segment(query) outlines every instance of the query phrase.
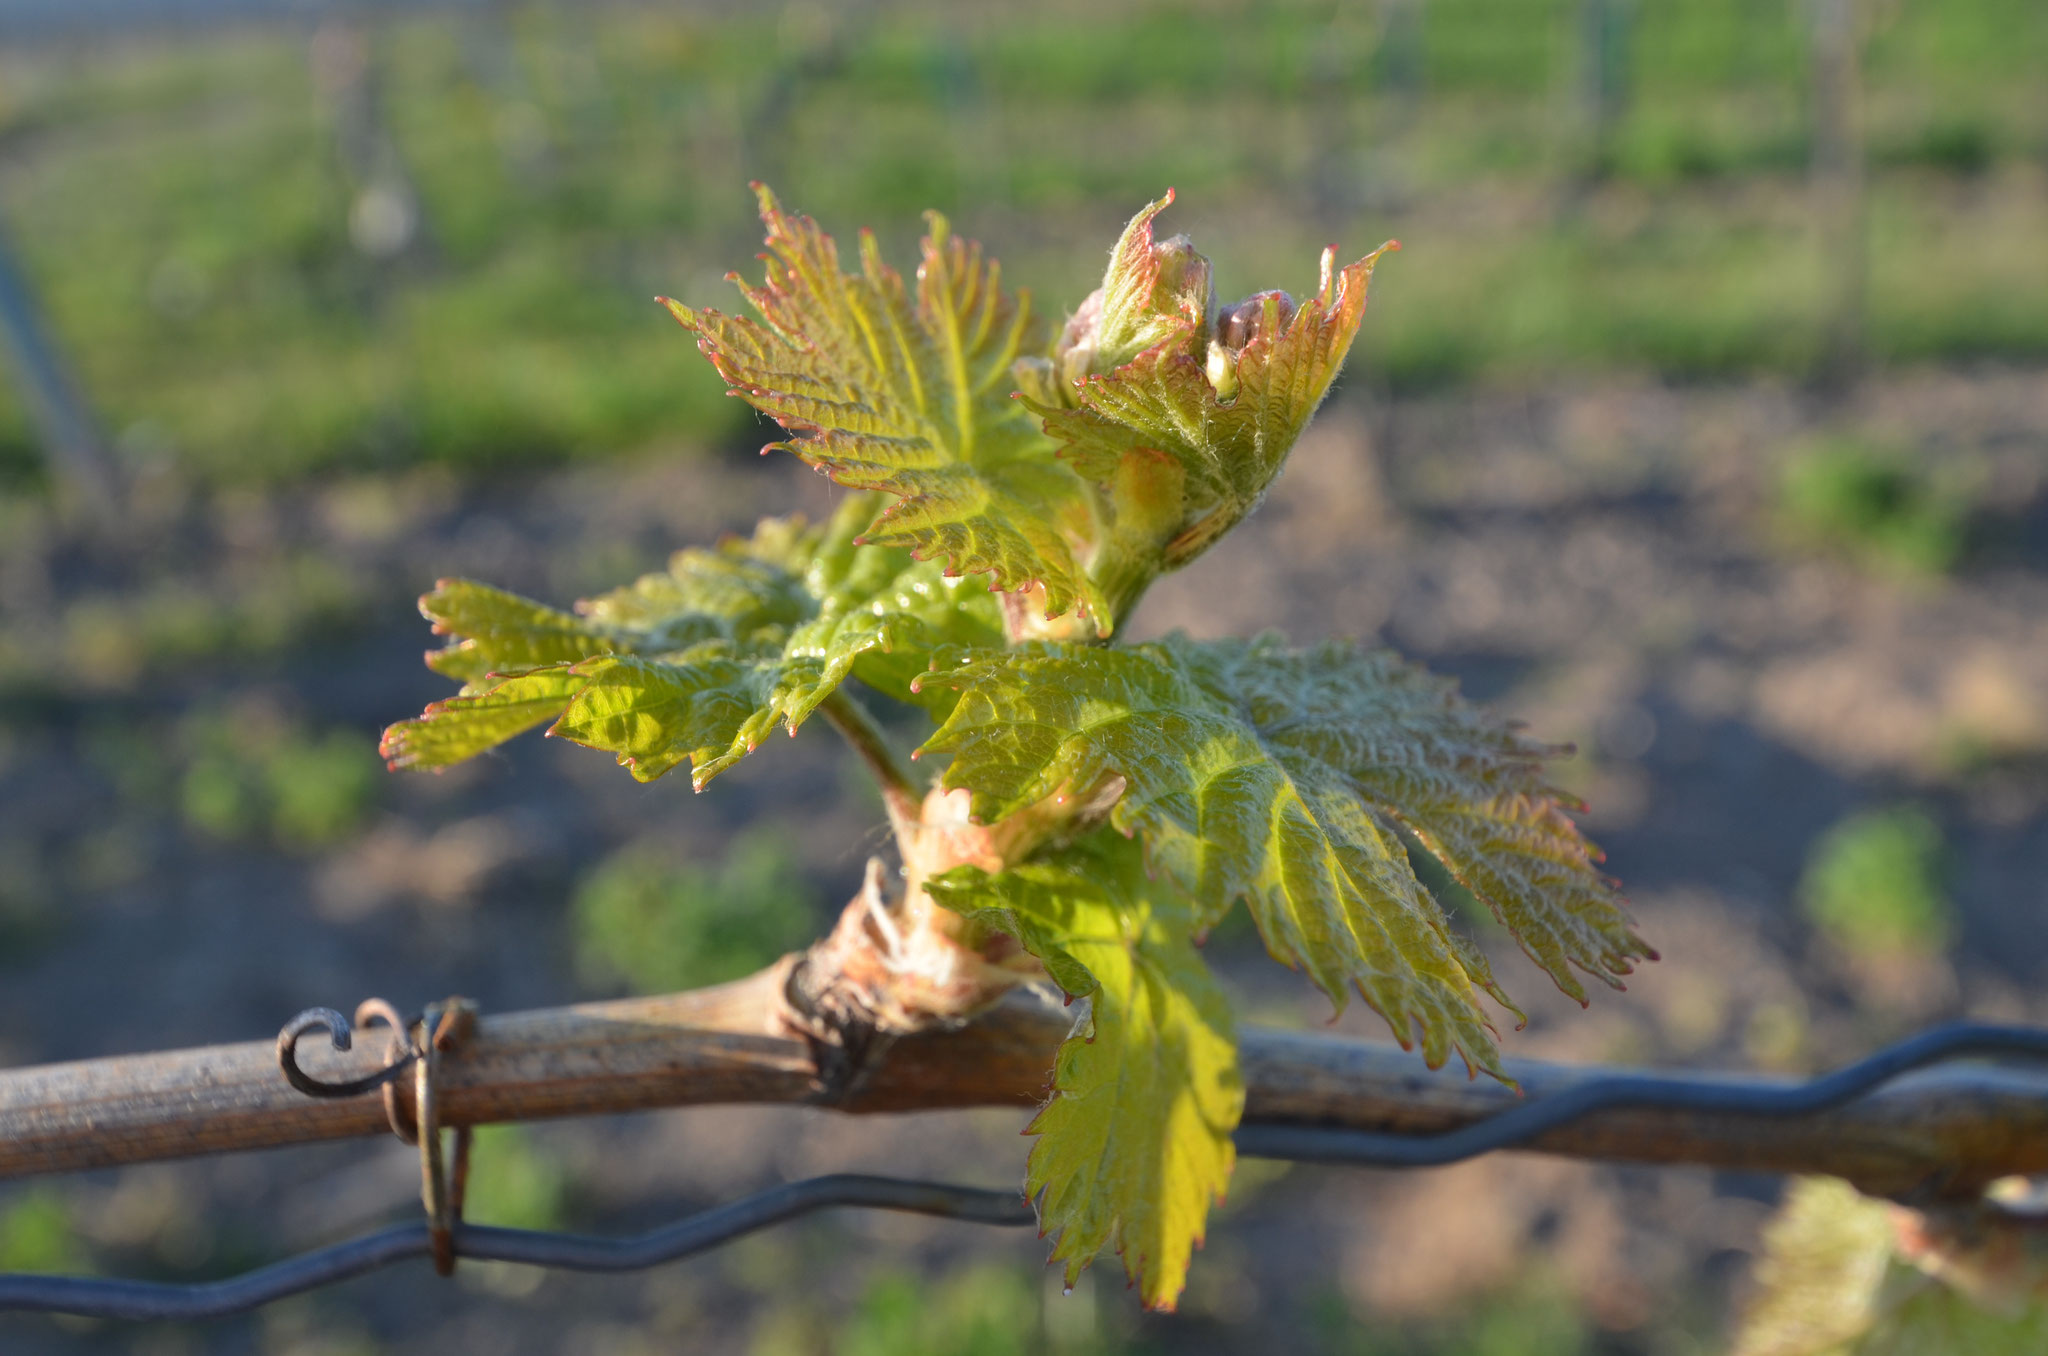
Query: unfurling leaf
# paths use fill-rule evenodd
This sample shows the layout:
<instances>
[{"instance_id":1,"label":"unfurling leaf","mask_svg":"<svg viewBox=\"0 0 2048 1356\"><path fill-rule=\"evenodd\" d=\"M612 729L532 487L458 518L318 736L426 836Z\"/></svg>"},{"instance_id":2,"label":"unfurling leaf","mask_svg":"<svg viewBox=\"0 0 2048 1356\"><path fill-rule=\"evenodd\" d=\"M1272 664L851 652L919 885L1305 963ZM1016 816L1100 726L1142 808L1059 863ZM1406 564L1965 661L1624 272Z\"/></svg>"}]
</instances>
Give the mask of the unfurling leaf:
<instances>
[{"instance_id":1,"label":"unfurling leaf","mask_svg":"<svg viewBox=\"0 0 2048 1356\"><path fill-rule=\"evenodd\" d=\"M1463 704L1450 685L1386 653L1363 653L1339 643L1297 653L1270 639L1197 643L1178 637L1125 650L1046 645L976 656L923 681L958 688L960 700L925 749L954 755L945 782L974 793L976 815L991 820L1060 790L1122 777L1127 787L1110 820L1120 830L1143 833L1152 862L1195 898L1204 928L1245 898L1273 956L1305 971L1338 1004L1353 985L1406 1043L1419 1026L1423 1053L1434 1066L1456 1049L1470 1064L1500 1073L1491 1027L1475 991L1507 1002L1476 950L1452 933L1442 909L1416 879L1401 840L1411 835L1486 903L1561 988L1584 1001L1573 965L1615 985L1649 949L1631 930L1612 883L1595 869L1595 854L1540 776L1546 749Z\"/></svg>"},{"instance_id":2,"label":"unfurling leaf","mask_svg":"<svg viewBox=\"0 0 2048 1356\"><path fill-rule=\"evenodd\" d=\"M1171 188L1163 198L1146 206L1128 223L1113 252L1102 286L1085 300L1065 327L1051 361L1068 389L1093 376L1114 371L1153 346L1205 342L1215 306L1211 265L1184 235L1156 242L1152 228L1154 218L1175 200Z\"/></svg>"},{"instance_id":3,"label":"unfurling leaf","mask_svg":"<svg viewBox=\"0 0 2048 1356\"><path fill-rule=\"evenodd\" d=\"M1186 901L1146 877L1140 848L1112 833L1098 833L1080 844L995 876L962 867L928 887L940 902L1023 943L1071 997L1090 1000L1086 1029L1061 1045L1052 1097L1027 1129L1038 1137L1028 1162L1027 1193L1038 1200L1042 1230L1058 1234L1052 1257L1065 1263L1069 1284L1104 1246L1114 1246L1148 1307L1171 1308L1184 1283L1192 1249L1202 1241L1209 1207L1222 1196L1234 1163L1233 1135L1245 1103L1230 1008L1191 940L1196 922Z\"/></svg>"},{"instance_id":4,"label":"unfurling leaf","mask_svg":"<svg viewBox=\"0 0 2048 1356\"><path fill-rule=\"evenodd\" d=\"M1092 534L1091 511L1082 486L1025 409L1013 399L1012 363L1034 342L1028 299L1001 291L999 267L972 244L952 235L943 216L930 214L914 291L881 258L871 234L861 234L859 274L842 274L836 244L812 220L785 213L768 190L757 186L769 251L764 285L741 288L760 321L667 303L736 394L780 423L794 436L780 444L846 486L886 492L897 500L867 531L866 540L946 562L949 574L991 574L994 588L1008 593L1042 585L1050 617L1094 601L1073 549Z\"/></svg>"},{"instance_id":5,"label":"unfurling leaf","mask_svg":"<svg viewBox=\"0 0 2048 1356\"><path fill-rule=\"evenodd\" d=\"M1151 238L1151 217L1171 201L1171 195L1140 213L1127 230L1098 299L1099 333L1056 361L1079 389L1055 402L1037 396L1028 402L1063 446L1061 455L1107 498L1113 552L1152 559L1156 568L1175 569L1197 556L1256 506L1339 372L1362 321L1371 273L1391 242L1338 272L1333 249L1324 251L1320 290L1297 308L1286 292L1264 292L1218 314L1207 297L1209 265L1179 237L1155 246Z\"/></svg>"},{"instance_id":6,"label":"unfurling leaf","mask_svg":"<svg viewBox=\"0 0 2048 1356\"><path fill-rule=\"evenodd\" d=\"M898 550L855 546L851 535L873 510L862 496L821 532L794 520L764 520L752 539L678 553L668 569L563 613L477 584L445 583L421 604L440 632L460 638L428 659L431 666L468 681L463 693L387 730L382 749L393 767L446 767L551 719L555 734L613 753L643 781L690 762L698 788L749 752L779 723L793 732L851 673L893 697L910 698L911 679L934 644L989 644L1002 634L995 606L986 593Z\"/></svg>"}]
</instances>

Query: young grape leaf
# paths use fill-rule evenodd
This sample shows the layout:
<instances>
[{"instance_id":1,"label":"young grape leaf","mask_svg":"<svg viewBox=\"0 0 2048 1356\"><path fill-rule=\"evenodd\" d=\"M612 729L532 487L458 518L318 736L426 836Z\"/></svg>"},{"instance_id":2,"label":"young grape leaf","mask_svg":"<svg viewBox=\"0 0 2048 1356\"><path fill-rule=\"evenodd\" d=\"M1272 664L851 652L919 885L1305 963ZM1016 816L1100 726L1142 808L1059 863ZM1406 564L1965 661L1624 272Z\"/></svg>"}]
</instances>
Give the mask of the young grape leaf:
<instances>
[{"instance_id":1,"label":"young grape leaf","mask_svg":"<svg viewBox=\"0 0 2048 1356\"><path fill-rule=\"evenodd\" d=\"M971 866L957 869L927 885L939 902L1021 941L1071 997L1091 1000L1087 1029L1061 1045L1052 1096L1027 1129L1038 1137L1029 1157L1026 1193L1038 1200L1043 1231L1058 1234L1052 1259L1064 1262L1069 1285L1104 1246L1114 1246L1148 1307L1171 1309L1184 1283L1192 1249L1201 1243L1209 1207L1222 1196L1234 1163L1233 1134L1245 1102L1229 1006L1192 941L1195 920L1186 902L1146 877L1141 848L1113 833L1098 834L1058 853L990 876Z\"/></svg>"},{"instance_id":2,"label":"young grape leaf","mask_svg":"<svg viewBox=\"0 0 2048 1356\"><path fill-rule=\"evenodd\" d=\"M1452 687L1391 655L1335 644L1296 653L1272 638L1198 643L1177 637L1127 650L1048 645L971 656L922 680L961 691L953 712L924 748L953 755L945 783L972 791L977 816L992 820L1054 792L1122 776L1127 787L1110 820L1120 830L1144 833L1152 862L1194 896L1207 927L1245 898L1274 957L1305 971L1339 1005L1353 985L1406 1043L1419 1026L1424 1057L1435 1067L1454 1049L1470 1064L1501 1075L1491 1028L1475 990L1508 1003L1475 951L1452 933L1441 908L1416 879L1400 837L1411 834L1493 911L1562 989L1585 1001L1572 965L1615 985L1649 949L1631 930L1612 883L1595 869L1596 856L1539 775L1547 749L1488 719L1458 699Z\"/></svg>"},{"instance_id":3,"label":"young grape leaf","mask_svg":"<svg viewBox=\"0 0 2048 1356\"><path fill-rule=\"evenodd\" d=\"M1108 491L1116 518L1167 524L1161 539L1141 544L1162 553L1164 568L1176 568L1195 557L1255 508L1338 373L1361 324L1373 269L1391 242L1340 271L1334 271L1334 248L1323 253L1321 289L1296 309L1281 293L1263 293L1237 308L1244 315L1220 319L1214 337L1191 298L1162 286L1156 258L1148 270L1132 267L1125 308L1150 319L1149 329L1128 318L1121 327L1153 341L1121 367L1086 379L1078 391L1078 407L1026 400L1082 477ZM1133 472L1141 471L1142 496L1172 503L1126 504ZM1145 465L1164 454L1178 471L1168 479ZM1149 246L1150 215L1166 204L1158 202L1139 217Z\"/></svg>"},{"instance_id":4,"label":"young grape leaf","mask_svg":"<svg viewBox=\"0 0 2048 1356\"><path fill-rule=\"evenodd\" d=\"M477 683L493 673L509 673L567 663L610 650L613 640L589 620L474 581L443 578L419 603L421 612L433 623L434 634L460 637L456 642L427 655L427 666L464 684Z\"/></svg>"},{"instance_id":5,"label":"young grape leaf","mask_svg":"<svg viewBox=\"0 0 2048 1356\"><path fill-rule=\"evenodd\" d=\"M551 719L551 733L613 753L643 781L690 762L698 789L754 748L777 723L793 732L851 673L891 696L912 700L911 683L933 645L994 643L1002 631L991 596L897 550L856 545L852 535L873 510L864 495L821 532L795 520L765 520L752 539L678 553L667 569L564 613L479 585L446 582L422 603L438 630L461 638L428 659L439 670L468 680L464 693L386 731L382 750L393 767L446 767Z\"/></svg>"},{"instance_id":6,"label":"young grape leaf","mask_svg":"<svg viewBox=\"0 0 2048 1356\"><path fill-rule=\"evenodd\" d=\"M810 218L785 214L770 191L756 184L769 249L765 284L741 289L761 321L665 302L736 394L783 425L794 436L779 444L848 486L885 492L898 500L868 529L866 540L945 561L950 574L992 574L994 588L1008 593L1042 585L1050 618L1094 601L1091 588L1074 559L1073 543L1092 535L1092 512L1081 485L1027 412L1011 398L1011 368L1034 332L1027 297L1001 291L999 265L984 259L979 246L952 235L944 217L931 212L913 294L897 271L884 264L871 234L861 234L861 273L842 274L836 244Z\"/></svg>"},{"instance_id":7,"label":"young grape leaf","mask_svg":"<svg viewBox=\"0 0 2048 1356\"><path fill-rule=\"evenodd\" d=\"M385 732L380 750L392 769L439 768L466 760L559 716L588 681L568 664L558 664L479 684L475 690L429 705L418 719L396 723Z\"/></svg>"}]
</instances>

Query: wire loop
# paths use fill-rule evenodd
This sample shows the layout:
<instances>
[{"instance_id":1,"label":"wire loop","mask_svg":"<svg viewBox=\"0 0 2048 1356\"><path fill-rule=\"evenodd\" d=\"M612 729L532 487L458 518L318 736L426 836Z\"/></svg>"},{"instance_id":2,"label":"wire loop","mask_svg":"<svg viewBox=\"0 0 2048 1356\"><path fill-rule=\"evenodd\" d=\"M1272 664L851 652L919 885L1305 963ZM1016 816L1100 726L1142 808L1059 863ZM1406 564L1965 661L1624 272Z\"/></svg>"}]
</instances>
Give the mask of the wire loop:
<instances>
[{"instance_id":1,"label":"wire loop","mask_svg":"<svg viewBox=\"0 0 2048 1356\"><path fill-rule=\"evenodd\" d=\"M288 1083L306 1095L326 1099L353 1097L380 1089L387 1120L395 1136L420 1150L423 1207L427 1216L430 1250L437 1275L452 1276L456 1262L456 1234L461 1224L473 1135L468 1125L454 1129L452 1155L445 1151L439 1119L438 1076L441 1055L458 1047L475 1032L476 1006L469 1000L455 996L428 1007L417 1021L408 1021L386 1000L370 997L357 1006L353 1025L332 1008L313 1008L299 1014L279 1032L278 1061ZM350 1050L353 1030L381 1022L390 1030L386 1062L376 1073L344 1082L327 1082L308 1075L297 1063L296 1048L300 1038L318 1029L329 1033L335 1050ZM412 1116L406 1115L399 1096L399 1077L410 1069L414 1075Z\"/></svg>"},{"instance_id":2,"label":"wire loop","mask_svg":"<svg viewBox=\"0 0 2048 1356\"><path fill-rule=\"evenodd\" d=\"M339 1012L331 1008L314 1007L299 1013L280 1030L277 1041L277 1055L280 1068L288 1083L301 1094L320 1099L346 1099L388 1086L405 1071L413 1056L396 1048L385 1066L371 1075L333 1083L304 1072L297 1060L297 1045L304 1036L318 1030L329 1034L333 1050L347 1053L353 1046L352 1023ZM380 1018L401 1032L406 1024L386 1002L373 998L358 1007L354 1026L366 1026L370 1018Z\"/></svg>"}]
</instances>

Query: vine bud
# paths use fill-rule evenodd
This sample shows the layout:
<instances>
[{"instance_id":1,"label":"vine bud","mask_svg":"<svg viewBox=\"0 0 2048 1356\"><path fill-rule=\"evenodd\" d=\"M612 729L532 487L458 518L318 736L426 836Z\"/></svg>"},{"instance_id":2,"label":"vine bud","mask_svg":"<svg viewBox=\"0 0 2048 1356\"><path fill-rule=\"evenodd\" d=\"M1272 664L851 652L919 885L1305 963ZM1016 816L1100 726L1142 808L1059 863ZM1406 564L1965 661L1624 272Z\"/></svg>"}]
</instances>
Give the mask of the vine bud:
<instances>
[{"instance_id":1,"label":"vine bud","mask_svg":"<svg viewBox=\"0 0 2048 1356\"><path fill-rule=\"evenodd\" d=\"M1285 332L1298 309L1294 299L1284 290L1275 289L1254 294L1245 300L1218 312L1214 328L1214 340L1234 356L1264 330L1267 303L1271 300L1275 308L1274 333Z\"/></svg>"},{"instance_id":2,"label":"vine bud","mask_svg":"<svg viewBox=\"0 0 2048 1356\"><path fill-rule=\"evenodd\" d=\"M1206 375L1219 400L1226 404L1234 400L1238 391L1237 359L1247 344L1266 331L1268 307L1272 310L1272 334L1284 333L1298 309L1288 292L1276 289L1256 294L1217 313L1207 355Z\"/></svg>"}]
</instances>

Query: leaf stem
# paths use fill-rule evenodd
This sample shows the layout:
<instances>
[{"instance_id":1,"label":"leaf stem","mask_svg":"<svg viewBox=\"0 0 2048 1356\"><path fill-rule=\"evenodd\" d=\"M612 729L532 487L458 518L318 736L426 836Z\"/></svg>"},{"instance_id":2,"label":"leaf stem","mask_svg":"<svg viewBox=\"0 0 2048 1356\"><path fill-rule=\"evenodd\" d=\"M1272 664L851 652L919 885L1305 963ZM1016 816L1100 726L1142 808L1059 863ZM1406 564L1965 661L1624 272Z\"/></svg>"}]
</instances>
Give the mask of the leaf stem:
<instances>
[{"instance_id":1,"label":"leaf stem","mask_svg":"<svg viewBox=\"0 0 2048 1356\"><path fill-rule=\"evenodd\" d=\"M899 845L907 846L909 833L922 819L922 796L889 743L887 736L868 709L842 688L826 697L818 709L861 758L878 787Z\"/></svg>"}]
</instances>

